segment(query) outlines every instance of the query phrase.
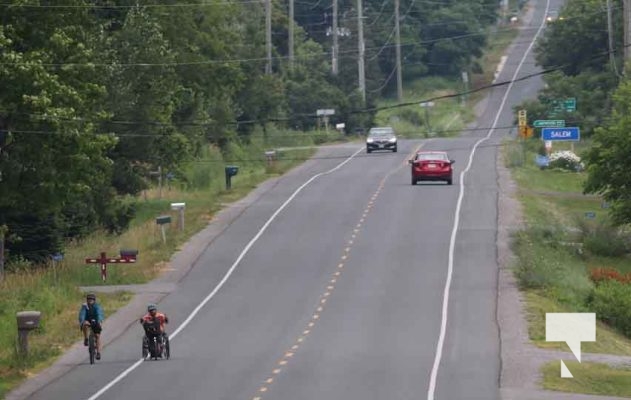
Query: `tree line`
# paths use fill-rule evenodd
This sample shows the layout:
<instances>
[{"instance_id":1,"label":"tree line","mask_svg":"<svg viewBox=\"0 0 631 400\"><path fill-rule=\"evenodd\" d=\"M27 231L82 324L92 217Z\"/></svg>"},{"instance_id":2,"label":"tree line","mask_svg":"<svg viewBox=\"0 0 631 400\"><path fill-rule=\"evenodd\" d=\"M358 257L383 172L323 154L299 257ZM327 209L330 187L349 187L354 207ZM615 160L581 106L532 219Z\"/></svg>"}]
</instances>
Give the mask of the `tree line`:
<instances>
[{"instance_id":1,"label":"tree line","mask_svg":"<svg viewBox=\"0 0 631 400\"><path fill-rule=\"evenodd\" d=\"M8 0L0 4L0 226L4 227L8 257L40 262L63 249L66 239L82 237L97 227L116 233L125 229L134 214L133 204L123 201L124 196L135 196L149 186L148 175L157 169L176 171L210 144L222 150L231 142L246 142L255 130L272 125L304 132L315 126L315 109L332 107L349 128L369 125L374 115L369 111L381 97L390 95L396 83L391 79L395 64L393 1L365 0L366 104L357 88L357 1L339 0L339 24L347 34L340 36L340 70L335 76L331 72L331 2L296 2L294 22L288 20L287 0L272 1L272 74L266 74L265 11L261 2L210 0L66 0L57 3L44 0ZM429 75L458 76L463 68L472 68L485 43L487 29L498 18L495 0L452 0L430 5L426 1L401 0L401 46L405 81ZM294 23L294 62L288 62L288 23Z\"/></svg>"}]
</instances>

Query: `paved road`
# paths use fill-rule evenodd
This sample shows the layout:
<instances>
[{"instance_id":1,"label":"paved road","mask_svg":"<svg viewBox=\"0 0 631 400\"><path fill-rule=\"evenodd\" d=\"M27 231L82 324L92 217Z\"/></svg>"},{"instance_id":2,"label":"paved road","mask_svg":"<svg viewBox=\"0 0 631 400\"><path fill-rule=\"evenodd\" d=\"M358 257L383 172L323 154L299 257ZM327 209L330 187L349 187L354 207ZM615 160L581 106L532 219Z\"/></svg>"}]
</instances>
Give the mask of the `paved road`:
<instances>
[{"instance_id":1,"label":"paved road","mask_svg":"<svg viewBox=\"0 0 631 400\"><path fill-rule=\"evenodd\" d=\"M499 141L510 133L508 129L496 129L488 141L479 142L493 125L503 127L513 125L512 105L534 95L542 82L535 79L493 89L480 112L476 130L465 131L459 139L401 140L398 153L365 153L358 144L325 148L316 157L287 175L239 215L205 250L194 267L159 304L172 320L172 360L139 363L141 328L133 325L106 348L103 360L94 366L82 364L33 395L32 399L88 399L96 393L100 399L282 399L448 399L499 399L500 351L496 318L497 274L496 246L498 189L495 165ZM418 148L449 151L458 172L453 186L427 183L411 187L406 158ZM498 81L506 80L533 72L532 58L521 61L536 30L524 29L514 45ZM535 11L532 21L542 21L544 10ZM108 384L126 370L127 374L112 385ZM184 320L196 309L196 315L189 321ZM470 167L469 158L477 143Z\"/></svg>"}]
</instances>

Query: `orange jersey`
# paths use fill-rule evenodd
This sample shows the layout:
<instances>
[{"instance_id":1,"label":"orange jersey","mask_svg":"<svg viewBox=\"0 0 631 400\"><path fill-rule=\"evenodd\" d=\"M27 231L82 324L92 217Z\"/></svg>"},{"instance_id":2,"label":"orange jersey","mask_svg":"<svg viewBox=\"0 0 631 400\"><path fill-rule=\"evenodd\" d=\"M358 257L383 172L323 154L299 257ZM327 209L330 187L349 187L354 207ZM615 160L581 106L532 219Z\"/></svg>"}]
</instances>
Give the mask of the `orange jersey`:
<instances>
[{"instance_id":1,"label":"orange jersey","mask_svg":"<svg viewBox=\"0 0 631 400\"><path fill-rule=\"evenodd\" d=\"M164 326L168 319L165 314L158 312L156 312L155 316L153 316L149 313L145 314L146 315L142 318L144 322L150 322L154 321L154 318L159 321L160 324L160 328L161 332L164 332Z\"/></svg>"}]
</instances>

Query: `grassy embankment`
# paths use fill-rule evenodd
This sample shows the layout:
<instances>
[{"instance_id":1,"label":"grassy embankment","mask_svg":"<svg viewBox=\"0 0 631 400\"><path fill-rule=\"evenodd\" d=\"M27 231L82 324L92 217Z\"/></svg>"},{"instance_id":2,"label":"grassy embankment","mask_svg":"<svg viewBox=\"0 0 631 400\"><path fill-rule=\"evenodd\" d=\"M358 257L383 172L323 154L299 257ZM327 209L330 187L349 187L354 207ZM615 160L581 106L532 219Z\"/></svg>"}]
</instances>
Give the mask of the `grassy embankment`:
<instances>
[{"instance_id":1,"label":"grassy embankment","mask_svg":"<svg viewBox=\"0 0 631 400\"><path fill-rule=\"evenodd\" d=\"M510 143L506 149L506 161L519 187L519 198L523 206L526 228L514 236L514 249L518 258L515 271L525 296L530 339L538 347L569 351L566 343L545 342L545 313L550 312L595 312L595 306L602 310L603 288L599 289L590 277L590 272L597 268L612 268L623 273L631 272L631 263L626 252L620 252L621 236L609 223L606 206L598 196L582 195L583 182L586 178L586 172L572 172L554 169L540 170L534 162L537 147L541 144L536 140L530 140L525 151L519 143ZM573 392L631 396L631 386L627 383L631 377L631 370L590 363L566 363L576 378L572 379L560 379L559 361L546 365L543 369L545 388ZM598 321L596 342L582 342L583 353L605 353L619 355L631 355L631 341L618 329ZM588 140L575 145L575 152L579 154L590 145ZM557 144L554 150L568 150L571 144Z\"/></svg>"}]
</instances>

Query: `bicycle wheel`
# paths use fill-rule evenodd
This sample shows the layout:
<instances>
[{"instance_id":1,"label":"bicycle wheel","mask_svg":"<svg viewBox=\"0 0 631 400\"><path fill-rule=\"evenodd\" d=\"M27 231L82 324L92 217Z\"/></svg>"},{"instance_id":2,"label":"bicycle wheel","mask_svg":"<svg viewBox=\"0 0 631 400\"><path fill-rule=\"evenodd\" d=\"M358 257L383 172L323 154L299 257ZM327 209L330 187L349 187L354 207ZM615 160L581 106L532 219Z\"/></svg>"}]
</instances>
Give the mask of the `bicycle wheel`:
<instances>
[{"instance_id":1,"label":"bicycle wheel","mask_svg":"<svg viewBox=\"0 0 631 400\"><path fill-rule=\"evenodd\" d=\"M165 341L165 354L167 361L170 357L170 343L168 338L166 338Z\"/></svg>"},{"instance_id":2,"label":"bicycle wheel","mask_svg":"<svg viewBox=\"0 0 631 400\"><path fill-rule=\"evenodd\" d=\"M95 338L93 333L91 332L89 336L89 347L88 345L89 354L90 364L94 364L95 360L96 351L95 346Z\"/></svg>"},{"instance_id":3,"label":"bicycle wheel","mask_svg":"<svg viewBox=\"0 0 631 400\"><path fill-rule=\"evenodd\" d=\"M145 360L149 354L149 342L147 338L145 337L143 338L142 349L142 356Z\"/></svg>"}]
</instances>

